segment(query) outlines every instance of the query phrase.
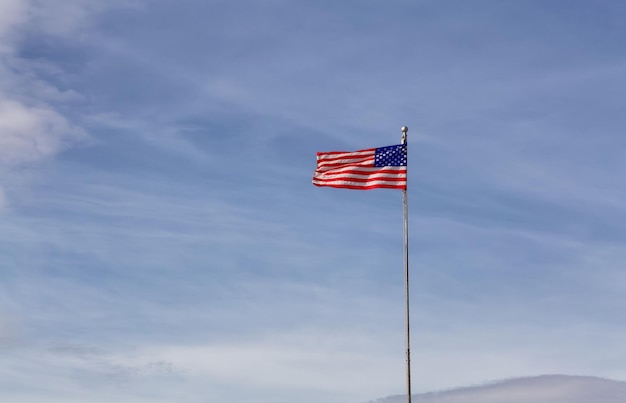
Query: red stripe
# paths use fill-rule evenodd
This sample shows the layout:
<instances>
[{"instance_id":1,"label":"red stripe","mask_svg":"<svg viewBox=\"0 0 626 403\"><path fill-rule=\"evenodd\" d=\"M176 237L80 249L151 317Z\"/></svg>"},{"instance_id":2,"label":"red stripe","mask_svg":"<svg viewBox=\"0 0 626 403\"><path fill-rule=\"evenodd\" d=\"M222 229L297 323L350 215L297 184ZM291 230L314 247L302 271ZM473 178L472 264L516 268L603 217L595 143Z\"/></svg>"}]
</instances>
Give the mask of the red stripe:
<instances>
[{"instance_id":1,"label":"red stripe","mask_svg":"<svg viewBox=\"0 0 626 403\"><path fill-rule=\"evenodd\" d=\"M352 174L334 173L325 173L315 174L314 178L322 180L338 180L343 178L348 179L357 178L369 180L379 180L406 179L406 172L384 173L372 173L364 175L365 174Z\"/></svg>"},{"instance_id":2,"label":"red stripe","mask_svg":"<svg viewBox=\"0 0 626 403\"><path fill-rule=\"evenodd\" d=\"M379 188L398 189L407 189L406 184L398 185L390 185L380 184L368 186L364 186L342 185L322 184L312 183L316 186L321 187L346 188L345 189L368 190Z\"/></svg>"},{"instance_id":3,"label":"red stripe","mask_svg":"<svg viewBox=\"0 0 626 403\"><path fill-rule=\"evenodd\" d=\"M321 152L317 152L317 156L335 155L342 154L350 155L351 154L366 152L375 152L376 148L368 148L370 149L365 149L354 151L341 151Z\"/></svg>"},{"instance_id":4,"label":"red stripe","mask_svg":"<svg viewBox=\"0 0 626 403\"><path fill-rule=\"evenodd\" d=\"M345 168L341 168L329 170L316 170L314 175L321 174L325 175L332 174L359 174L364 175L380 173L402 173L406 174L406 167L384 167L380 168L374 167L347 167Z\"/></svg>"},{"instance_id":5,"label":"red stripe","mask_svg":"<svg viewBox=\"0 0 626 403\"><path fill-rule=\"evenodd\" d=\"M406 178L354 178L350 177L348 178L314 178L315 181L321 183L346 182L369 183L376 182L402 183L406 183Z\"/></svg>"},{"instance_id":6,"label":"red stripe","mask_svg":"<svg viewBox=\"0 0 626 403\"><path fill-rule=\"evenodd\" d=\"M356 159L348 159L344 158L330 161L318 161L317 167L339 167L348 166L352 165L361 166L365 164L373 167L375 160L373 156L368 157L363 157Z\"/></svg>"},{"instance_id":7,"label":"red stripe","mask_svg":"<svg viewBox=\"0 0 626 403\"><path fill-rule=\"evenodd\" d=\"M324 155L318 155L317 158L318 161L328 161L344 159L363 158L370 157L374 157L376 153L372 152L364 152L360 153L340 154L330 156Z\"/></svg>"},{"instance_id":8,"label":"red stripe","mask_svg":"<svg viewBox=\"0 0 626 403\"><path fill-rule=\"evenodd\" d=\"M372 153L366 153L368 154L354 155L344 155L336 157L330 158L321 158L319 156L317 160L319 164L320 163L331 162L339 160L355 160L369 158L374 158L376 154Z\"/></svg>"},{"instance_id":9,"label":"red stripe","mask_svg":"<svg viewBox=\"0 0 626 403\"><path fill-rule=\"evenodd\" d=\"M374 168L374 159L369 159L371 160L366 160L362 161L346 163L324 164L318 164L317 170L333 170L338 168L351 167L359 167L368 168L366 167Z\"/></svg>"}]
</instances>

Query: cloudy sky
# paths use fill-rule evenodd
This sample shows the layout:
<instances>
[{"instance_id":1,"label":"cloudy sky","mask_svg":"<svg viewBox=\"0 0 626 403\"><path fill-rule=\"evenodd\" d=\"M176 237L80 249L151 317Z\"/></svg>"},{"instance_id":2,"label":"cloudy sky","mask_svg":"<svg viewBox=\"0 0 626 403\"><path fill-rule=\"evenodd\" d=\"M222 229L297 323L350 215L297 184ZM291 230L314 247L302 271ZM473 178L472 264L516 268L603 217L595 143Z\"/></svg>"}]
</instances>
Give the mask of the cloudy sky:
<instances>
[{"instance_id":1,"label":"cloudy sky","mask_svg":"<svg viewBox=\"0 0 626 403\"><path fill-rule=\"evenodd\" d=\"M392 190L354 191L313 187L311 183L316 151L351 150L399 143L402 125L409 126L409 205L414 391L422 392L512 377L556 373L626 379L626 270L626 159L626 115L622 110L626 92L626 4L616 0L383 1L277 0L0 0L0 400L14 403L203 402L256 403L356 403L404 391L404 336L401 192Z\"/></svg>"}]
</instances>

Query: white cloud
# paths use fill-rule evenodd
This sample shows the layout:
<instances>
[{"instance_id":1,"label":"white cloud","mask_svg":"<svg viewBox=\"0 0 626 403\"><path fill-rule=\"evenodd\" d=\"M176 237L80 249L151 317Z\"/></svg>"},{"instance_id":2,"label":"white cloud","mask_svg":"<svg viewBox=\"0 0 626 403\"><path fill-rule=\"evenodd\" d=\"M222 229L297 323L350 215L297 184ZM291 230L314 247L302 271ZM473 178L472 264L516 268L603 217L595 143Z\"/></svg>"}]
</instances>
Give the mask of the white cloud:
<instances>
[{"instance_id":1,"label":"white cloud","mask_svg":"<svg viewBox=\"0 0 626 403\"><path fill-rule=\"evenodd\" d=\"M50 107L30 107L13 100L0 100L0 163L5 166L14 166L38 161L55 155L73 141L86 135L83 130L74 126L65 118Z\"/></svg>"}]
</instances>

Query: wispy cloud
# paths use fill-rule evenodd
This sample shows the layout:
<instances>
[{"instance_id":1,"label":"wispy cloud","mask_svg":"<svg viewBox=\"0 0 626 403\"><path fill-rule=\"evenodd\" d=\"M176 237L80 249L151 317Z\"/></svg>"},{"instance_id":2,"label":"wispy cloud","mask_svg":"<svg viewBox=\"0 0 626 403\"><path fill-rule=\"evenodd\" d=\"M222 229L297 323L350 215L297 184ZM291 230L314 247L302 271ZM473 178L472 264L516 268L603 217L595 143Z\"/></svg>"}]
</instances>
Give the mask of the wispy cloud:
<instances>
[{"instance_id":1,"label":"wispy cloud","mask_svg":"<svg viewBox=\"0 0 626 403\"><path fill-rule=\"evenodd\" d=\"M31 37L41 35L57 38L78 35L90 25L93 16L105 10L123 5L130 6L140 4L136 2L127 3L115 2L105 4L89 0L64 0L53 4L35 0L16 1L10 0L2 3L0 7L0 72L0 177L2 187L19 185L24 176L14 176L13 171L46 161L72 146L84 142L88 135L81 121L67 112L67 103L81 99L81 95L72 88L64 88L46 77L62 77L63 70L49 60L25 57L22 50ZM6 189L3 189L0 207L6 206L7 200Z\"/></svg>"},{"instance_id":2,"label":"wispy cloud","mask_svg":"<svg viewBox=\"0 0 626 403\"><path fill-rule=\"evenodd\" d=\"M14 101L4 101L0 102L0 130L2 134L0 145L2 152L0 163L6 166L17 166L38 161L54 155L66 148L68 143L83 136L84 132L76 127L72 127L68 121L60 115L52 110L39 107L29 107Z\"/></svg>"}]
</instances>

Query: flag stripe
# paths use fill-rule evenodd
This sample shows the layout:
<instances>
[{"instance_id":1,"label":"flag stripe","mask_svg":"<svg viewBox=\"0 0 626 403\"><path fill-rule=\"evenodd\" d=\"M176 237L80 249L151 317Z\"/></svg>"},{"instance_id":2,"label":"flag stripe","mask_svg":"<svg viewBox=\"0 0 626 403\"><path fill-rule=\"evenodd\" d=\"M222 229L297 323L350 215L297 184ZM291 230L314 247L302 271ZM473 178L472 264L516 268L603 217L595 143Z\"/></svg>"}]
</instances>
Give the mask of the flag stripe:
<instances>
[{"instance_id":1,"label":"flag stripe","mask_svg":"<svg viewBox=\"0 0 626 403\"><path fill-rule=\"evenodd\" d=\"M386 182L379 182L375 181L368 184L364 184L359 182L347 181L337 181L331 184L325 183L318 183L315 181L313 181L313 185L321 187L331 187L340 188L357 189L368 190L378 188L401 189L406 189L406 185L402 184L394 184Z\"/></svg>"},{"instance_id":2,"label":"flag stripe","mask_svg":"<svg viewBox=\"0 0 626 403\"><path fill-rule=\"evenodd\" d=\"M361 155L352 157L344 156L338 158L318 159L318 164L339 164L344 163L348 164L349 163L367 160L374 160L374 155L375 154L371 153L367 155Z\"/></svg>"},{"instance_id":3,"label":"flag stripe","mask_svg":"<svg viewBox=\"0 0 626 403\"><path fill-rule=\"evenodd\" d=\"M366 185L374 183L379 183L398 184L398 178L386 178L342 178L326 179L328 180L322 179L315 179L314 182L321 185L324 184L332 184L344 182L352 182L356 184L359 183L363 185Z\"/></svg>"},{"instance_id":4,"label":"flag stripe","mask_svg":"<svg viewBox=\"0 0 626 403\"><path fill-rule=\"evenodd\" d=\"M379 179L383 180L386 179L391 180L406 179L406 173L383 173L361 174L342 174L328 173L330 174L316 175L315 179L320 180L332 180L349 179L358 180Z\"/></svg>"},{"instance_id":5,"label":"flag stripe","mask_svg":"<svg viewBox=\"0 0 626 403\"><path fill-rule=\"evenodd\" d=\"M326 162L318 163L318 169L322 168L327 169L338 168L348 166L373 166L374 160L374 156L363 159L348 160L344 159L333 162Z\"/></svg>"},{"instance_id":6,"label":"flag stripe","mask_svg":"<svg viewBox=\"0 0 626 403\"><path fill-rule=\"evenodd\" d=\"M316 175L339 174L339 173L348 174L363 174L386 173L406 173L406 167L382 167L352 166L347 166L349 167L344 167L332 169L317 170L315 171Z\"/></svg>"},{"instance_id":7,"label":"flag stripe","mask_svg":"<svg viewBox=\"0 0 626 403\"><path fill-rule=\"evenodd\" d=\"M372 148L366 149L353 152L317 152L317 160L324 159L329 159L347 157L353 157L363 155L373 155L376 149Z\"/></svg>"}]
</instances>

